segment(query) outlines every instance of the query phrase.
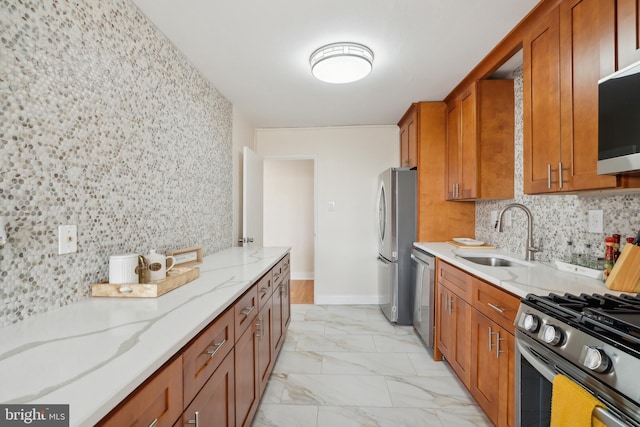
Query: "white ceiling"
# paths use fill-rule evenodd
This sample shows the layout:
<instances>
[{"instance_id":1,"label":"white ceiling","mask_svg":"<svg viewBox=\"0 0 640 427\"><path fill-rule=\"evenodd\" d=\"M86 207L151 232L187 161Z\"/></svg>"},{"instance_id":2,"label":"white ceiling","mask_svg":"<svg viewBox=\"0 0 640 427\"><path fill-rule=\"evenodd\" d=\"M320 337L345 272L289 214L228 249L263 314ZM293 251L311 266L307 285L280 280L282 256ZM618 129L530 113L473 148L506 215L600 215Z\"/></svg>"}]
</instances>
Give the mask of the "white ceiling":
<instances>
[{"instance_id":1,"label":"white ceiling","mask_svg":"<svg viewBox=\"0 0 640 427\"><path fill-rule=\"evenodd\" d=\"M132 0L143 12L186 56L219 91L257 128L395 124L413 101L442 100L483 57L537 4L537 0L189 0ZM308 61L311 53L320 46L337 41L351 41L368 45L375 53L373 72L362 81L343 85L333 85L315 80L311 75Z\"/></svg>"}]
</instances>

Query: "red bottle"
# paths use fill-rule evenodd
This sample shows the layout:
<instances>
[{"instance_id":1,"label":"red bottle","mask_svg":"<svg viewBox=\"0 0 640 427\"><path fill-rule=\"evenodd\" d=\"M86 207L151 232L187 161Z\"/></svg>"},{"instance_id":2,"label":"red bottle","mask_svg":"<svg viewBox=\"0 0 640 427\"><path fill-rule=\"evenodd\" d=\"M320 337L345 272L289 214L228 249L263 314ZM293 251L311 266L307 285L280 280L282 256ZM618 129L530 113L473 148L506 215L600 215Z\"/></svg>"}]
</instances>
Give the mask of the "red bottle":
<instances>
[{"instance_id":1,"label":"red bottle","mask_svg":"<svg viewBox=\"0 0 640 427\"><path fill-rule=\"evenodd\" d=\"M603 276L603 280L606 281L613 268L614 264L614 237L606 237L605 240L606 247L605 252L604 261Z\"/></svg>"}]
</instances>

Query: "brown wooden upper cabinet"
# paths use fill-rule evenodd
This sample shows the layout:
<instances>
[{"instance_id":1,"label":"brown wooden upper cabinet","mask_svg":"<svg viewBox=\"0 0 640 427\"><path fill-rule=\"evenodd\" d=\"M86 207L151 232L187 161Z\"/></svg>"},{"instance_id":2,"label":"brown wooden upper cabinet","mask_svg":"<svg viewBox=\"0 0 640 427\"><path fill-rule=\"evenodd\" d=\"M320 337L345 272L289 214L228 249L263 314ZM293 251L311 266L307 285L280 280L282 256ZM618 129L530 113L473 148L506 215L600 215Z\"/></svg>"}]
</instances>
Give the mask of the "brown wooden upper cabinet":
<instances>
[{"instance_id":1,"label":"brown wooden upper cabinet","mask_svg":"<svg viewBox=\"0 0 640 427\"><path fill-rule=\"evenodd\" d=\"M478 80L452 102L448 105L446 179L446 199L451 200L503 199L514 197L514 86L512 80Z\"/></svg>"},{"instance_id":2,"label":"brown wooden upper cabinet","mask_svg":"<svg viewBox=\"0 0 640 427\"><path fill-rule=\"evenodd\" d=\"M412 168L417 167L418 163L418 113L416 108L410 108L401 119L398 125L400 129L400 151L401 167L407 167Z\"/></svg>"},{"instance_id":3,"label":"brown wooden upper cabinet","mask_svg":"<svg viewBox=\"0 0 640 427\"><path fill-rule=\"evenodd\" d=\"M638 186L638 179L597 174L598 116L598 80L616 70L616 0L566 0L536 23L523 39L524 109L524 193L531 194L567 192Z\"/></svg>"},{"instance_id":4,"label":"brown wooden upper cabinet","mask_svg":"<svg viewBox=\"0 0 640 427\"><path fill-rule=\"evenodd\" d=\"M640 60L640 4L639 0L616 0L617 17L616 24L617 36L618 70Z\"/></svg>"}]
</instances>

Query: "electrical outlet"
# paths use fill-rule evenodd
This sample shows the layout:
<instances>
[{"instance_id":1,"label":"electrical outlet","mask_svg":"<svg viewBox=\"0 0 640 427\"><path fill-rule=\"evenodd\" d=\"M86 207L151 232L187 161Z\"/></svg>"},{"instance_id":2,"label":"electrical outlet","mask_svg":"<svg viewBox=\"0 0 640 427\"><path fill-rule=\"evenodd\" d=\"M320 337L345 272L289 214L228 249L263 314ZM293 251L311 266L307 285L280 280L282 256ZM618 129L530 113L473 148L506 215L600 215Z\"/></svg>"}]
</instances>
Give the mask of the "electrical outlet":
<instances>
[{"instance_id":1,"label":"electrical outlet","mask_svg":"<svg viewBox=\"0 0 640 427\"><path fill-rule=\"evenodd\" d=\"M592 233L603 233L603 210L588 210L588 231Z\"/></svg>"},{"instance_id":2,"label":"electrical outlet","mask_svg":"<svg viewBox=\"0 0 640 427\"><path fill-rule=\"evenodd\" d=\"M512 216L510 211L506 211L503 218L505 227L511 227L512 225Z\"/></svg>"},{"instance_id":3,"label":"electrical outlet","mask_svg":"<svg viewBox=\"0 0 640 427\"><path fill-rule=\"evenodd\" d=\"M491 215L490 220L491 221L490 226L491 228L495 227L498 219L498 211L491 211Z\"/></svg>"},{"instance_id":4,"label":"electrical outlet","mask_svg":"<svg viewBox=\"0 0 640 427\"><path fill-rule=\"evenodd\" d=\"M58 250L59 255L77 252L77 225L59 225L58 228L58 241L59 245Z\"/></svg>"}]
</instances>

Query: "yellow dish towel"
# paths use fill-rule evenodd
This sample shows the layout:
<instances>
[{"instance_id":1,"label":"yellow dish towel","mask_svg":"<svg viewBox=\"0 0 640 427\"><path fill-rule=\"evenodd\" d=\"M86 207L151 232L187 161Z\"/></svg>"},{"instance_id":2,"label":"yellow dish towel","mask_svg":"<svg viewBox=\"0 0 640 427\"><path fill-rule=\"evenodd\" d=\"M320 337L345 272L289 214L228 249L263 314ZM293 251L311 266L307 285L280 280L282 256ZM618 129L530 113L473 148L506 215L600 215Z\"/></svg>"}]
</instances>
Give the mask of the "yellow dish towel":
<instances>
[{"instance_id":1,"label":"yellow dish towel","mask_svg":"<svg viewBox=\"0 0 640 427\"><path fill-rule=\"evenodd\" d=\"M580 386L565 376L559 374L554 377L552 395L551 422L549 427L604 427L603 423L593 417L593 412L596 406L605 407L605 405Z\"/></svg>"}]
</instances>

